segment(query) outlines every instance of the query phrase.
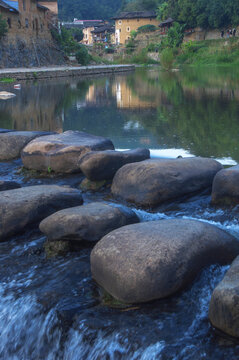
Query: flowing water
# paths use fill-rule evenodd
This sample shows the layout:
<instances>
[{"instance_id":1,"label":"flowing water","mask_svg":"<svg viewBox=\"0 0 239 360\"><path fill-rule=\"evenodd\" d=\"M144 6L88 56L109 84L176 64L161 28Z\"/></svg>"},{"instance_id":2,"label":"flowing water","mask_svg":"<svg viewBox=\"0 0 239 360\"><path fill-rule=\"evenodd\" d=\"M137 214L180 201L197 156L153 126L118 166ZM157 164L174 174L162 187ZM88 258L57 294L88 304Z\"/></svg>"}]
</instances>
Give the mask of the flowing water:
<instances>
[{"instance_id":1,"label":"flowing water","mask_svg":"<svg viewBox=\"0 0 239 360\"><path fill-rule=\"evenodd\" d=\"M29 360L62 359L66 360L91 359L137 359L187 360L208 359L223 360L239 358L239 344L234 340L224 336L213 329L208 320L208 309L211 293L228 268L214 265L204 270L186 290L168 299L129 308L112 308L103 304L101 291L91 279L89 258L91 249L86 249L57 258L46 258L43 248L45 239L37 229L33 229L0 245L0 359ZM109 137L118 149L145 147L151 148L151 157L206 156L215 158L227 165L237 164L239 158L239 70L230 68L210 69L188 69L170 74L161 72L157 68L137 69L135 73L116 76L81 79L65 79L54 81L24 82L14 99L0 102L0 127L21 130L47 130L62 131L73 129ZM205 192L189 199L160 206L152 212L146 210L134 209L142 221L180 217L198 219L212 223L230 232L239 238L239 207L230 210L214 208L210 204L210 194ZM82 179L80 175L52 178L26 178L18 171L22 161L0 163L0 179L15 179L24 186L45 183L69 184L76 188ZM107 191L99 194L84 193L84 202L99 201L114 202ZM13 91L13 85L0 85L3 90Z\"/></svg>"}]
</instances>

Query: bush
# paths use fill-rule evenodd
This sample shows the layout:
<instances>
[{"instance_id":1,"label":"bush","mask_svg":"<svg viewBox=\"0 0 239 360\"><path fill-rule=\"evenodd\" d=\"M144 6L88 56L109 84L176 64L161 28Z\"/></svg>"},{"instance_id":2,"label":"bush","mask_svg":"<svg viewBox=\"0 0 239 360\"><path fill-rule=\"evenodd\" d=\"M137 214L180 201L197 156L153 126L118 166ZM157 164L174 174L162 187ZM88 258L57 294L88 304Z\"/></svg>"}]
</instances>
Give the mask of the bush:
<instances>
[{"instance_id":1,"label":"bush","mask_svg":"<svg viewBox=\"0 0 239 360\"><path fill-rule=\"evenodd\" d=\"M140 33L144 33L157 31L155 30L157 29L156 26L149 24L148 25L144 25L140 27L139 27L137 31Z\"/></svg>"},{"instance_id":2,"label":"bush","mask_svg":"<svg viewBox=\"0 0 239 360\"><path fill-rule=\"evenodd\" d=\"M160 62L163 68L168 71L168 70L172 69L172 67L174 60L173 50L169 48L165 48L161 53L160 58Z\"/></svg>"},{"instance_id":3,"label":"bush","mask_svg":"<svg viewBox=\"0 0 239 360\"><path fill-rule=\"evenodd\" d=\"M7 23L2 17L0 13L0 38L1 38L6 35L7 31L8 33L8 28Z\"/></svg>"},{"instance_id":4,"label":"bush","mask_svg":"<svg viewBox=\"0 0 239 360\"><path fill-rule=\"evenodd\" d=\"M84 45L80 45L78 51L76 53L76 58L79 64L84 65L88 65L91 60L91 56L89 54L87 49Z\"/></svg>"},{"instance_id":5,"label":"bush","mask_svg":"<svg viewBox=\"0 0 239 360\"><path fill-rule=\"evenodd\" d=\"M158 44L150 43L147 47L148 52L158 52L160 47L160 44Z\"/></svg>"},{"instance_id":6,"label":"bush","mask_svg":"<svg viewBox=\"0 0 239 360\"><path fill-rule=\"evenodd\" d=\"M109 47L105 49L105 53L109 54L113 54L115 51L116 50L112 47Z\"/></svg>"}]
</instances>

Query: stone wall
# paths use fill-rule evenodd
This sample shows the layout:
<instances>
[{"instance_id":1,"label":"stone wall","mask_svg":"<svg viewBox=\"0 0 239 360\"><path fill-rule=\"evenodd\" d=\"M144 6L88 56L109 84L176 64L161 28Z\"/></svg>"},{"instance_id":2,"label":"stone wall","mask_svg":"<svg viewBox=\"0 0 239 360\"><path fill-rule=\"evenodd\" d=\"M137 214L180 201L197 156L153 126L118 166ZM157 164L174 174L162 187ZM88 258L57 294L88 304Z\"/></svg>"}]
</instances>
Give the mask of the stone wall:
<instances>
[{"instance_id":1,"label":"stone wall","mask_svg":"<svg viewBox=\"0 0 239 360\"><path fill-rule=\"evenodd\" d=\"M9 41L7 42L3 40L0 41L0 68L6 68L29 67L36 66L59 65L65 65L65 60L63 54L55 44L50 40L41 38L29 40L22 39L22 37L15 37L13 42Z\"/></svg>"}]
</instances>

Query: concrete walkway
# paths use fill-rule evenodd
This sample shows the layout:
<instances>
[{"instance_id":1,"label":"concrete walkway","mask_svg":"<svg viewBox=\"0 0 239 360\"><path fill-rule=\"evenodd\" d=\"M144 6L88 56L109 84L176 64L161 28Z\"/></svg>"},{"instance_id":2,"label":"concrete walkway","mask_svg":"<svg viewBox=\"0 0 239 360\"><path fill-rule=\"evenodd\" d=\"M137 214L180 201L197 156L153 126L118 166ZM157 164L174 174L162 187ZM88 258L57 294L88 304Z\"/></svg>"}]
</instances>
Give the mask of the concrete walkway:
<instances>
[{"instance_id":1,"label":"concrete walkway","mask_svg":"<svg viewBox=\"0 0 239 360\"><path fill-rule=\"evenodd\" d=\"M119 72L132 71L135 69L135 65L101 65L97 66L74 66L76 67L68 66L57 66L26 68L18 68L0 69L0 79L3 78L9 77L13 78L17 80L36 79L53 78L61 77L78 76L82 76L98 74L117 73Z\"/></svg>"}]
</instances>

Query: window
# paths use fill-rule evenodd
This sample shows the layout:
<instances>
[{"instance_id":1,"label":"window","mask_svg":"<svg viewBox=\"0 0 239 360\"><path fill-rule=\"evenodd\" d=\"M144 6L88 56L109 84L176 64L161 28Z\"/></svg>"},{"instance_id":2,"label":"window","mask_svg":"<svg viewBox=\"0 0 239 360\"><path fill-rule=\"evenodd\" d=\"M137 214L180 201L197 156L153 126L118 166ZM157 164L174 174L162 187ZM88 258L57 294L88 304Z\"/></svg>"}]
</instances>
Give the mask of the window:
<instances>
[{"instance_id":1,"label":"window","mask_svg":"<svg viewBox=\"0 0 239 360\"><path fill-rule=\"evenodd\" d=\"M25 0L23 0L23 9L25 12L26 8Z\"/></svg>"},{"instance_id":2,"label":"window","mask_svg":"<svg viewBox=\"0 0 239 360\"><path fill-rule=\"evenodd\" d=\"M11 28L11 19L9 18L7 19L8 27Z\"/></svg>"},{"instance_id":3,"label":"window","mask_svg":"<svg viewBox=\"0 0 239 360\"><path fill-rule=\"evenodd\" d=\"M130 36L129 35L127 39L130 40Z\"/></svg>"},{"instance_id":4,"label":"window","mask_svg":"<svg viewBox=\"0 0 239 360\"><path fill-rule=\"evenodd\" d=\"M27 18L25 20L25 27L28 28L29 26L29 22Z\"/></svg>"},{"instance_id":5,"label":"window","mask_svg":"<svg viewBox=\"0 0 239 360\"><path fill-rule=\"evenodd\" d=\"M130 27L127 27L126 31L129 32L130 32Z\"/></svg>"},{"instance_id":6,"label":"window","mask_svg":"<svg viewBox=\"0 0 239 360\"><path fill-rule=\"evenodd\" d=\"M120 25L122 25L122 20L119 20L118 23Z\"/></svg>"}]
</instances>

